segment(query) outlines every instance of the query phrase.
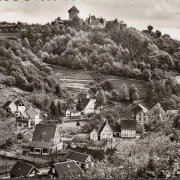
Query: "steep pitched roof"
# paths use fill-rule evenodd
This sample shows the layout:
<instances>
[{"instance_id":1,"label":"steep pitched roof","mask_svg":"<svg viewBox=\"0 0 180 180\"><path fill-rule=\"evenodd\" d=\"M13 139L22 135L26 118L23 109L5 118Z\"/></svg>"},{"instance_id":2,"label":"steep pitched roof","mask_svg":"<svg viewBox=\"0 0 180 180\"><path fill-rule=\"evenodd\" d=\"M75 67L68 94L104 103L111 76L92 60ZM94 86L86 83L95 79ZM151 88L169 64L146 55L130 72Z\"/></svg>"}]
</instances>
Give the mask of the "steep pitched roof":
<instances>
[{"instance_id":1,"label":"steep pitched roof","mask_svg":"<svg viewBox=\"0 0 180 180\"><path fill-rule=\"evenodd\" d=\"M46 142L50 142L52 138L54 138L57 125L51 125L41 124L37 124L35 128L35 130L33 134L33 137L32 141Z\"/></svg>"},{"instance_id":2,"label":"steep pitched roof","mask_svg":"<svg viewBox=\"0 0 180 180\"><path fill-rule=\"evenodd\" d=\"M15 106L16 104L17 106L21 103L23 105L25 104L20 100L16 100L15 102Z\"/></svg>"},{"instance_id":3,"label":"steep pitched roof","mask_svg":"<svg viewBox=\"0 0 180 180\"><path fill-rule=\"evenodd\" d=\"M78 11L79 14L79 10L74 6L68 10L69 14L71 11Z\"/></svg>"},{"instance_id":4,"label":"steep pitched roof","mask_svg":"<svg viewBox=\"0 0 180 180\"><path fill-rule=\"evenodd\" d=\"M147 109L143 106L140 104L137 105L137 106L131 109L131 110L135 115L140 112L143 111L143 112L147 112Z\"/></svg>"},{"instance_id":5,"label":"steep pitched roof","mask_svg":"<svg viewBox=\"0 0 180 180\"><path fill-rule=\"evenodd\" d=\"M66 161L68 162L63 162L55 164L54 165L55 168L59 178L66 177L64 176L69 175L67 174L72 172L75 173L79 174L77 173L82 173L83 171L78 164L74 161Z\"/></svg>"},{"instance_id":6,"label":"steep pitched roof","mask_svg":"<svg viewBox=\"0 0 180 180\"><path fill-rule=\"evenodd\" d=\"M46 149L51 147L52 143L50 142L44 142L36 141L32 141L31 143L30 141L29 147L38 148L45 148Z\"/></svg>"},{"instance_id":7,"label":"steep pitched roof","mask_svg":"<svg viewBox=\"0 0 180 180\"><path fill-rule=\"evenodd\" d=\"M81 100L81 106L82 110L84 110L90 101L91 99L84 98L82 99Z\"/></svg>"},{"instance_id":8,"label":"steep pitched roof","mask_svg":"<svg viewBox=\"0 0 180 180\"><path fill-rule=\"evenodd\" d=\"M11 170L10 173L16 175L18 177L27 176L29 174L33 167L35 168L33 165L26 163L18 161L16 163Z\"/></svg>"},{"instance_id":9,"label":"steep pitched roof","mask_svg":"<svg viewBox=\"0 0 180 180\"><path fill-rule=\"evenodd\" d=\"M7 101L3 106L3 108L5 108L9 106L12 102L13 101Z\"/></svg>"},{"instance_id":10,"label":"steep pitched roof","mask_svg":"<svg viewBox=\"0 0 180 180\"><path fill-rule=\"evenodd\" d=\"M110 128L112 130L109 124L108 123L107 119L102 125L99 131L100 134L101 132L104 128L107 124Z\"/></svg>"},{"instance_id":11,"label":"steep pitched roof","mask_svg":"<svg viewBox=\"0 0 180 180\"><path fill-rule=\"evenodd\" d=\"M87 98L87 94L82 92L80 94L79 92L76 98L76 99L80 99Z\"/></svg>"},{"instance_id":12,"label":"steep pitched roof","mask_svg":"<svg viewBox=\"0 0 180 180\"><path fill-rule=\"evenodd\" d=\"M113 132L121 132L121 126L119 125L113 125L115 126L110 125L111 128Z\"/></svg>"},{"instance_id":13,"label":"steep pitched roof","mask_svg":"<svg viewBox=\"0 0 180 180\"><path fill-rule=\"evenodd\" d=\"M121 123L121 131L122 129L129 130L136 130L136 128L137 122L134 120L122 120Z\"/></svg>"},{"instance_id":14,"label":"steep pitched roof","mask_svg":"<svg viewBox=\"0 0 180 180\"><path fill-rule=\"evenodd\" d=\"M67 158L65 159L72 160L73 160L77 162L84 163L85 163L88 157L91 156L91 155L78 152L72 151L70 151L65 157Z\"/></svg>"}]
</instances>

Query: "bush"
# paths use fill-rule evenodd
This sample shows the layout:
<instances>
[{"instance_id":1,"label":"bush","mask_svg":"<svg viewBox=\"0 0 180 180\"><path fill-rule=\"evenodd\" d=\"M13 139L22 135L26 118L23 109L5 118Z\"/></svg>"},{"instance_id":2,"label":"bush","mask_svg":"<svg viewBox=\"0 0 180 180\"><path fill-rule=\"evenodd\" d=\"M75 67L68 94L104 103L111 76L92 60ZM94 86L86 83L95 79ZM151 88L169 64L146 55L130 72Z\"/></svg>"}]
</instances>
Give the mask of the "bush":
<instances>
[{"instance_id":1,"label":"bush","mask_svg":"<svg viewBox=\"0 0 180 180\"><path fill-rule=\"evenodd\" d=\"M5 84L9 86L14 86L16 82L15 78L12 76L8 76L4 81Z\"/></svg>"}]
</instances>

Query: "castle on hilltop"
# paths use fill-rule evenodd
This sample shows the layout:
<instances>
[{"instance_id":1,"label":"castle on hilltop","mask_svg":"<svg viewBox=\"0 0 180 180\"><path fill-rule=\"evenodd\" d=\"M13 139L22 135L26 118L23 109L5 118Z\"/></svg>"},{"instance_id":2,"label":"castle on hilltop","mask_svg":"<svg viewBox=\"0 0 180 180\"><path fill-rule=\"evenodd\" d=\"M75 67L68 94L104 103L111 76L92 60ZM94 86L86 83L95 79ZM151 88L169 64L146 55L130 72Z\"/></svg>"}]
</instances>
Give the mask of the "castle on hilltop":
<instances>
[{"instance_id":1,"label":"castle on hilltop","mask_svg":"<svg viewBox=\"0 0 180 180\"><path fill-rule=\"evenodd\" d=\"M102 17L98 18L96 16L92 15L93 16L89 15L89 16L84 22L84 20L80 18L79 13L80 11L74 6L68 10L69 16L69 20L62 20L59 18L58 17L55 21L59 23L59 24L63 24L66 26L74 27L76 29L80 29L85 30L90 29L103 30L101 29L108 30L112 30L118 32L116 31L124 30L127 28L127 24L123 21L120 21L117 19L111 21L107 21L103 18Z\"/></svg>"}]
</instances>

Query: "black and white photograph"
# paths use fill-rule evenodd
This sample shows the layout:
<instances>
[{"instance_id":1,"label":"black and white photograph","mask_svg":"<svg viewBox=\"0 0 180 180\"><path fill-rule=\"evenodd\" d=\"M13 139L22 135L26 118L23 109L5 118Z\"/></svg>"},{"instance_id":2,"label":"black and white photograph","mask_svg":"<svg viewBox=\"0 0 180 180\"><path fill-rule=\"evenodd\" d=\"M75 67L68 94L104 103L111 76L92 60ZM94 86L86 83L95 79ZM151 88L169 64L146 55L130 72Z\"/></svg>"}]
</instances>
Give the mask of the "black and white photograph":
<instances>
[{"instance_id":1,"label":"black and white photograph","mask_svg":"<svg viewBox=\"0 0 180 180\"><path fill-rule=\"evenodd\" d=\"M180 179L180 173L180 0L0 0L0 179L12 179L16 178L27 179L158 179Z\"/></svg>"}]
</instances>

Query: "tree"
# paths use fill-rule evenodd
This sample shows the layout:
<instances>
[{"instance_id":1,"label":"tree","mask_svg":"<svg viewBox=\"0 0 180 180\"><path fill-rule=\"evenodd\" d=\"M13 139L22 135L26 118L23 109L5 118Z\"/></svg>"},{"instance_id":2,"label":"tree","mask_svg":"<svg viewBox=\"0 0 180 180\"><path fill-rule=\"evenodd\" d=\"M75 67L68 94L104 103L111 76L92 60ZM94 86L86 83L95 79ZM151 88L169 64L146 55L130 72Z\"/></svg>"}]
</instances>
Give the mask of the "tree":
<instances>
[{"instance_id":1,"label":"tree","mask_svg":"<svg viewBox=\"0 0 180 180\"><path fill-rule=\"evenodd\" d=\"M54 102L55 101L52 101L50 107L50 114L51 118L54 118L55 117L56 109Z\"/></svg>"},{"instance_id":2,"label":"tree","mask_svg":"<svg viewBox=\"0 0 180 180\"><path fill-rule=\"evenodd\" d=\"M100 90L97 95L97 99L96 103L97 101L97 106L100 106L100 110L103 104L104 105L106 103L106 99L105 94L103 90Z\"/></svg>"},{"instance_id":3,"label":"tree","mask_svg":"<svg viewBox=\"0 0 180 180\"><path fill-rule=\"evenodd\" d=\"M129 100L129 91L127 86L124 82L124 84L122 84L120 88L119 95L121 100Z\"/></svg>"},{"instance_id":4,"label":"tree","mask_svg":"<svg viewBox=\"0 0 180 180\"><path fill-rule=\"evenodd\" d=\"M13 144L13 139L12 138L8 138L6 141L6 145L11 147Z\"/></svg>"},{"instance_id":5,"label":"tree","mask_svg":"<svg viewBox=\"0 0 180 180\"><path fill-rule=\"evenodd\" d=\"M78 111L82 111L82 104L80 98L77 103L76 108Z\"/></svg>"},{"instance_id":6,"label":"tree","mask_svg":"<svg viewBox=\"0 0 180 180\"><path fill-rule=\"evenodd\" d=\"M142 74L144 79L148 81L152 80L151 79L151 74L150 70L146 69L145 68Z\"/></svg>"},{"instance_id":7,"label":"tree","mask_svg":"<svg viewBox=\"0 0 180 180\"><path fill-rule=\"evenodd\" d=\"M153 26L149 25L147 28L150 33L153 29Z\"/></svg>"},{"instance_id":8,"label":"tree","mask_svg":"<svg viewBox=\"0 0 180 180\"><path fill-rule=\"evenodd\" d=\"M62 111L62 107L60 102L59 100L57 105L59 114L61 117L63 115Z\"/></svg>"},{"instance_id":9,"label":"tree","mask_svg":"<svg viewBox=\"0 0 180 180\"><path fill-rule=\"evenodd\" d=\"M59 97L63 96L62 95L61 89L58 83L56 86L55 94Z\"/></svg>"},{"instance_id":10,"label":"tree","mask_svg":"<svg viewBox=\"0 0 180 180\"><path fill-rule=\"evenodd\" d=\"M113 91L111 93L113 101L114 103L114 101L118 101L119 97L119 94L117 90L115 89L113 89Z\"/></svg>"},{"instance_id":11,"label":"tree","mask_svg":"<svg viewBox=\"0 0 180 180\"><path fill-rule=\"evenodd\" d=\"M29 48L30 48L30 44L27 38L24 38L23 43L24 47Z\"/></svg>"},{"instance_id":12,"label":"tree","mask_svg":"<svg viewBox=\"0 0 180 180\"><path fill-rule=\"evenodd\" d=\"M129 88L129 94L130 100L137 100L139 97L138 91L135 85L133 83Z\"/></svg>"},{"instance_id":13,"label":"tree","mask_svg":"<svg viewBox=\"0 0 180 180\"><path fill-rule=\"evenodd\" d=\"M21 143L23 138L24 138L22 134L23 133L18 133L17 136L17 140L21 141L19 142Z\"/></svg>"},{"instance_id":14,"label":"tree","mask_svg":"<svg viewBox=\"0 0 180 180\"><path fill-rule=\"evenodd\" d=\"M77 133L78 131L78 127L80 126L80 122L77 120L76 124L77 128Z\"/></svg>"}]
</instances>

